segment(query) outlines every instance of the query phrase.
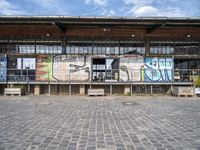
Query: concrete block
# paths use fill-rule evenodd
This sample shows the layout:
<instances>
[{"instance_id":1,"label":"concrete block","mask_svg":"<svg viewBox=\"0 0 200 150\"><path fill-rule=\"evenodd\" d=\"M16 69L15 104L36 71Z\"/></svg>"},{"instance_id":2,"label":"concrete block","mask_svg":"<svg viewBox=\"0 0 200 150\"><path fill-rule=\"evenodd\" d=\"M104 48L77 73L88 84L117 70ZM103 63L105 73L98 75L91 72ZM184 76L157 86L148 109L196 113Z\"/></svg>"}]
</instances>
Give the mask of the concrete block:
<instances>
[{"instance_id":1,"label":"concrete block","mask_svg":"<svg viewBox=\"0 0 200 150\"><path fill-rule=\"evenodd\" d=\"M34 95L40 95L40 85L35 85L34 88Z\"/></svg>"},{"instance_id":2,"label":"concrete block","mask_svg":"<svg viewBox=\"0 0 200 150\"><path fill-rule=\"evenodd\" d=\"M85 85L80 85L80 95L85 95Z\"/></svg>"},{"instance_id":3,"label":"concrete block","mask_svg":"<svg viewBox=\"0 0 200 150\"><path fill-rule=\"evenodd\" d=\"M129 95L131 92L131 87L129 85L125 85L124 92L125 95Z\"/></svg>"}]
</instances>

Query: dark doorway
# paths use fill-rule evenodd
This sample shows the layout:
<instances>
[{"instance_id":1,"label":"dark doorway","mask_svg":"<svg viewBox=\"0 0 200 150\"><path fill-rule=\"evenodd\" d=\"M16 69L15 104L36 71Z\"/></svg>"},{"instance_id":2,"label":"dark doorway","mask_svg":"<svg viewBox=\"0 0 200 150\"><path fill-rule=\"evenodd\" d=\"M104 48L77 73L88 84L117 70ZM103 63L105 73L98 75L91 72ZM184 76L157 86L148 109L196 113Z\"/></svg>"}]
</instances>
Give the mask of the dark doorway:
<instances>
[{"instance_id":1,"label":"dark doorway","mask_svg":"<svg viewBox=\"0 0 200 150\"><path fill-rule=\"evenodd\" d=\"M95 58L93 59L92 72L92 80L98 82L96 81L101 82L118 81L119 79L119 59L113 58Z\"/></svg>"}]
</instances>

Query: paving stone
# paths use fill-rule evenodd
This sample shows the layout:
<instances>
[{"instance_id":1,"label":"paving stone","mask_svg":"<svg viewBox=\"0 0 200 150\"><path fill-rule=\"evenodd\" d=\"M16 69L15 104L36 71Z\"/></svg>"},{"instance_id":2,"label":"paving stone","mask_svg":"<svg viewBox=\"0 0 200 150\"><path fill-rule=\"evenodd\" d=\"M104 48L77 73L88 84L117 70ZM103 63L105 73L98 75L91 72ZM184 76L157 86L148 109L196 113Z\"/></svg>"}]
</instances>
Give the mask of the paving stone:
<instances>
[{"instance_id":1,"label":"paving stone","mask_svg":"<svg viewBox=\"0 0 200 150\"><path fill-rule=\"evenodd\" d=\"M37 96L9 97L4 97L0 96L0 150L6 150L17 149L21 150L26 149L49 150L53 149L62 150L66 149L73 150L91 150L95 149L104 150L128 149L126 150L143 149L189 149L193 150L200 149L200 119L200 102L198 98L188 98L158 97L122 97L79 97L75 96L71 97L65 96ZM128 102L129 103L135 103L138 105L123 105ZM43 105L48 101L52 105Z\"/></svg>"}]
</instances>

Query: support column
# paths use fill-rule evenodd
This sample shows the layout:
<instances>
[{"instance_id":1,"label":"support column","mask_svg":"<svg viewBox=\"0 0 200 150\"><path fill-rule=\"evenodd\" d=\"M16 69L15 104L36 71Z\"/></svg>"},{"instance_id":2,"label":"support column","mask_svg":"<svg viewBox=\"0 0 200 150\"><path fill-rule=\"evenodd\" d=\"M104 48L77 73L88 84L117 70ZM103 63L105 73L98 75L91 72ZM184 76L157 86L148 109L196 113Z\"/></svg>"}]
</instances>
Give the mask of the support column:
<instances>
[{"instance_id":1,"label":"support column","mask_svg":"<svg viewBox=\"0 0 200 150\"><path fill-rule=\"evenodd\" d=\"M28 92L30 95L30 84L28 84Z\"/></svg>"},{"instance_id":2,"label":"support column","mask_svg":"<svg viewBox=\"0 0 200 150\"><path fill-rule=\"evenodd\" d=\"M48 84L48 94L51 95L51 86L52 85Z\"/></svg>"},{"instance_id":3,"label":"support column","mask_svg":"<svg viewBox=\"0 0 200 150\"><path fill-rule=\"evenodd\" d=\"M85 95L85 85L80 85L80 95Z\"/></svg>"},{"instance_id":4,"label":"support column","mask_svg":"<svg viewBox=\"0 0 200 150\"><path fill-rule=\"evenodd\" d=\"M71 84L69 84L69 94L71 97Z\"/></svg>"},{"instance_id":5,"label":"support column","mask_svg":"<svg viewBox=\"0 0 200 150\"><path fill-rule=\"evenodd\" d=\"M110 83L110 95L111 97L113 92L112 91L112 85Z\"/></svg>"},{"instance_id":6,"label":"support column","mask_svg":"<svg viewBox=\"0 0 200 150\"><path fill-rule=\"evenodd\" d=\"M131 87L129 85L125 85L124 92L125 95L130 95L131 93Z\"/></svg>"},{"instance_id":7,"label":"support column","mask_svg":"<svg viewBox=\"0 0 200 150\"><path fill-rule=\"evenodd\" d=\"M34 85L34 95L40 95L40 85Z\"/></svg>"},{"instance_id":8,"label":"support column","mask_svg":"<svg viewBox=\"0 0 200 150\"><path fill-rule=\"evenodd\" d=\"M133 92L132 94L133 89L133 85L130 86L131 90L130 88L131 92L130 90L130 96L132 96Z\"/></svg>"},{"instance_id":9,"label":"support column","mask_svg":"<svg viewBox=\"0 0 200 150\"><path fill-rule=\"evenodd\" d=\"M173 95L173 85L171 83L170 91L170 95Z\"/></svg>"}]
</instances>

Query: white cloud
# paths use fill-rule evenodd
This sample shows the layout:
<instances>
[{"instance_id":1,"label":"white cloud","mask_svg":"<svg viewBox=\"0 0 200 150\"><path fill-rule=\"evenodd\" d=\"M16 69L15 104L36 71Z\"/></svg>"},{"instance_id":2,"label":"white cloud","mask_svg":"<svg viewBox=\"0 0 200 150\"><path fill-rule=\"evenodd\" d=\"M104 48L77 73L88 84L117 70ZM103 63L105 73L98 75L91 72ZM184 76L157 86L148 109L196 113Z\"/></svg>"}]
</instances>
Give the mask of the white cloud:
<instances>
[{"instance_id":1,"label":"white cloud","mask_svg":"<svg viewBox=\"0 0 200 150\"><path fill-rule=\"evenodd\" d=\"M177 7L165 7L167 8L159 9L159 13L161 17L162 14L162 16L175 17L184 17L188 16L188 13L181 9Z\"/></svg>"},{"instance_id":2,"label":"white cloud","mask_svg":"<svg viewBox=\"0 0 200 150\"><path fill-rule=\"evenodd\" d=\"M129 5L130 4L134 5L135 6L139 6L151 4L155 1L153 0L123 0L125 4Z\"/></svg>"},{"instance_id":3,"label":"white cloud","mask_svg":"<svg viewBox=\"0 0 200 150\"><path fill-rule=\"evenodd\" d=\"M185 12L180 9L176 7L170 7L162 8L158 8L148 5L144 6L138 7L132 7L129 12L129 14L130 14L134 16L160 16L175 17L187 16Z\"/></svg>"},{"instance_id":4,"label":"white cloud","mask_svg":"<svg viewBox=\"0 0 200 150\"><path fill-rule=\"evenodd\" d=\"M24 11L20 10L18 10L16 6L13 5L6 0L0 0L0 14L3 15L19 15L26 14Z\"/></svg>"},{"instance_id":5,"label":"white cloud","mask_svg":"<svg viewBox=\"0 0 200 150\"><path fill-rule=\"evenodd\" d=\"M103 16L112 16L116 15L116 11L112 9L108 10L105 9L101 11L100 15Z\"/></svg>"},{"instance_id":6,"label":"white cloud","mask_svg":"<svg viewBox=\"0 0 200 150\"><path fill-rule=\"evenodd\" d=\"M31 15L39 15L37 14L46 15L67 15L69 14L69 10L70 8L68 4L69 3L64 2L64 0L32 0L30 3L30 0L25 0L29 5L33 4L34 5L34 9L30 9L29 12L31 12Z\"/></svg>"},{"instance_id":7,"label":"white cloud","mask_svg":"<svg viewBox=\"0 0 200 150\"><path fill-rule=\"evenodd\" d=\"M113 16L114 15L116 15L116 12L114 10L110 10L109 13L109 14Z\"/></svg>"},{"instance_id":8,"label":"white cloud","mask_svg":"<svg viewBox=\"0 0 200 150\"><path fill-rule=\"evenodd\" d=\"M91 2L91 0L85 0L84 3L86 4L90 4Z\"/></svg>"},{"instance_id":9,"label":"white cloud","mask_svg":"<svg viewBox=\"0 0 200 150\"><path fill-rule=\"evenodd\" d=\"M126 15L139 16L161 16L174 17L187 16L187 11L182 8L182 7L175 5L178 2L174 0L170 0L174 2L172 3L168 2L170 1L164 0L162 2L162 3L158 0L123 0L124 4L128 7L129 7L128 14Z\"/></svg>"},{"instance_id":10,"label":"white cloud","mask_svg":"<svg viewBox=\"0 0 200 150\"><path fill-rule=\"evenodd\" d=\"M48 7L57 3L61 3L57 0L58 1L54 0L35 0L31 1L34 2L34 3L43 7Z\"/></svg>"},{"instance_id":11,"label":"white cloud","mask_svg":"<svg viewBox=\"0 0 200 150\"><path fill-rule=\"evenodd\" d=\"M84 0L85 4L92 4L98 6L105 6L107 4L107 0L85 0L85 2Z\"/></svg>"},{"instance_id":12,"label":"white cloud","mask_svg":"<svg viewBox=\"0 0 200 150\"><path fill-rule=\"evenodd\" d=\"M158 9L154 7L150 6L141 6L143 7L139 7L135 9L136 8L132 8L131 10L132 14L135 14L137 16L153 16L153 15L157 16L159 13Z\"/></svg>"}]
</instances>

